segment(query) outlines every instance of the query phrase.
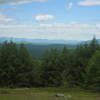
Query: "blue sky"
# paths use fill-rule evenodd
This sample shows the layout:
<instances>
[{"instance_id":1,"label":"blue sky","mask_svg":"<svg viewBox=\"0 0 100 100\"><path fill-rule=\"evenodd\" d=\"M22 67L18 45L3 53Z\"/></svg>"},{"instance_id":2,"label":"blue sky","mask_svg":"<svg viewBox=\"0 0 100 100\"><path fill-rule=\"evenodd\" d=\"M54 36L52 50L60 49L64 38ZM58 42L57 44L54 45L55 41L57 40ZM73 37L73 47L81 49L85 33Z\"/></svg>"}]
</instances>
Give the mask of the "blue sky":
<instances>
[{"instance_id":1,"label":"blue sky","mask_svg":"<svg viewBox=\"0 0 100 100\"><path fill-rule=\"evenodd\" d=\"M11 37L24 38L43 39L51 39L70 40L87 40L91 39L94 35L98 38L100 38L100 0L0 0L0 37Z\"/></svg>"}]
</instances>

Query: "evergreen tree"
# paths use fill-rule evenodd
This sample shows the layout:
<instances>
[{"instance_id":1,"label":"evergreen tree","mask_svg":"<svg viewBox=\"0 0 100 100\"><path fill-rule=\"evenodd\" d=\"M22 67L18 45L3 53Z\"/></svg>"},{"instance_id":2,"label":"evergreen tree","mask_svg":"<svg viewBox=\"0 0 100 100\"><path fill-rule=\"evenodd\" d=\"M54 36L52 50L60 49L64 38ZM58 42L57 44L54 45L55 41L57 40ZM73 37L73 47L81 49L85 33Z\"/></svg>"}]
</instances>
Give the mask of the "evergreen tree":
<instances>
[{"instance_id":1,"label":"evergreen tree","mask_svg":"<svg viewBox=\"0 0 100 100\"><path fill-rule=\"evenodd\" d=\"M59 65L60 61L59 63L59 54L57 50L55 49L51 49L52 50L47 53L49 54L46 54L45 58L44 56L43 66L42 70L43 68L42 77L44 86L60 86L62 81L62 74L61 73L62 69Z\"/></svg>"},{"instance_id":2,"label":"evergreen tree","mask_svg":"<svg viewBox=\"0 0 100 100\"><path fill-rule=\"evenodd\" d=\"M30 86L29 87L33 85L34 85L34 64L33 59L26 48L25 48L24 44L21 44L19 48L19 58L21 65L19 68L18 70L17 68L18 72L18 76L17 77L19 81L18 84L20 86L24 86L22 87L26 86Z\"/></svg>"},{"instance_id":3,"label":"evergreen tree","mask_svg":"<svg viewBox=\"0 0 100 100\"><path fill-rule=\"evenodd\" d=\"M7 42L7 41L3 43L0 50L0 86L13 87L16 81L16 70L19 65L18 54L17 48L15 43L11 42Z\"/></svg>"},{"instance_id":4,"label":"evergreen tree","mask_svg":"<svg viewBox=\"0 0 100 100\"><path fill-rule=\"evenodd\" d=\"M70 50L66 47L64 47L61 52L60 56L59 57L59 63L60 61L59 65L62 69L61 73L62 71L62 85L66 87L67 87L72 83L70 82L71 78L69 81L70 74L70 70L72 70L72 60L71 62L72 58L71 59L72 55L71 57L72 53L68 51Z\"/></svg>"},{"instance_id":5,"label":"evergreen tree","mask_svg":"<svg viewBox=\"0 0 100 100\"><path fill-rule=\"evenodd\" d=\"M93 54L98 50L100 50L100 46L98 42L94 36L92 40L89 44L90 56L92 57Z\"/></svg>"},{"instance_id":6,"label":"evergreen tree","mask_svg":"<svg viewBox=\"0 0 100 100\"><path fill-rule=\"evenodd\" d=\"M82 44L77 46L76 50L74 52L75 57L73 61L74 61L73 65L74 64L72 69L75 71L72 73L76 73L74 75L74 80L75 84L83 86L81 85L83 85L85 81L84 76L85 78L86 71L85 70L89 61L93 55L97 50L100 50L100 46L96 40L94 37L93 40L89 43ZM75 81L76 80L78 81Z\"/></svg>"},{"instance_id":7,"label":"evergreen tree","mask_svg":"<svg viewBox=\"0 0 100 100\"><path fill-rule=\"evenodd\" d=\"M91 89L93 89L97 91L100 91L100 51L96 51L95 53L90 60L88 65L86 69L86 74L87 72L86 77L86 82L87 86Z\"/></svg>"},{"instance_id":8,"label":"evergreen tree","mask_svg":"<svg viewBox=\"0 0 100 100\"><path fill-rule=\"evenodd\" d=\"M30 55L25 47L21 45L19 48L18 48L16 44L11 41L7 42L7 41L3 43L0 49L0 86L3 87L23 87L30 86L34 85L34 68L33 59Z\"/></svg>"}]
</instances>

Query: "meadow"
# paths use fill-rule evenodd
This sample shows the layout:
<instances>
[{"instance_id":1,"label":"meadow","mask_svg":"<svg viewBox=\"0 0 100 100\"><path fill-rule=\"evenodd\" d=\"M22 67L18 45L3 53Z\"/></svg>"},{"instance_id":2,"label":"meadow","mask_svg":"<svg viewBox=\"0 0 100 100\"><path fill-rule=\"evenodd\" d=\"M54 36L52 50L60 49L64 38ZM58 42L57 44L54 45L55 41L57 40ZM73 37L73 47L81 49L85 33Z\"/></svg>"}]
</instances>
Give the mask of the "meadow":
<instances>
[{"instance_id":1,"label":"meadow","mask_svg":"<svg viewBox=\"0 0 100 100\"><path fill-rule=\"evenodd\" d=\"M91 92L81 89L75 88L71 89L67 88L19 88L15 89L0 89L0 100L100 100L100 95L99 93L95 93ZM57 98L55 95L58 93L62 93L66 96L70 96L70 98Z\"/></svg>"}]
</instances>

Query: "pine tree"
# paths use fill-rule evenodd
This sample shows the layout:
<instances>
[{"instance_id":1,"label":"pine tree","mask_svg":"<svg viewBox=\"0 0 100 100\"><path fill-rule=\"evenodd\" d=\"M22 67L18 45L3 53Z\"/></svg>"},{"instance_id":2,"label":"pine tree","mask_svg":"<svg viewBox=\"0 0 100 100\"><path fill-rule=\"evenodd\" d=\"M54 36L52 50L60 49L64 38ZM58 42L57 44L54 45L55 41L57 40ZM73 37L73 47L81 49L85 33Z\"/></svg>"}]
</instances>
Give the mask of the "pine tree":
<instances>
[{"instance_id":1,"label":"pine tree","mask_svg":"<svg viewBox=\"0 0 100 100\"><path fill-rule=\"evenodd\" d=\"M18 54L16 44L12 42L7 42L7 41L3 43L1 47L0 54L0 72L1 70L0 75L0 85L3 86L9 87L13 87L16 81L16 69L19 65Z\"/></svg>"},{"instance_id":2,"label":"pine tree","mask_svg":"<svg viewBox=\"0 0 100 100\"><path fill-rule=\"evenodd\" d=\"M34 66L33 59L30 55L26 48L25 48L22 44L19 48L16 44L11 41L7 42L7 41L3 43L0 49L0 86L3 87L29 87L34 85Z\"/></svg>"},{"instance_id":3,"label":"pine tree","mask_svg":"<svg viewBox=\"0 0 100 100\"><path fill-rule=\"evenodd\" d=\"M21 44L19 48L19 58L21 65L18 70L18 74L17 78L19 79L18 85L21 86L26 87L24 86L29 86L29 87L33 85L34 85L34 63L33 59L26 48L25 48L24 44Z\"/></svg>"},{"instance_id":4,"label":"pine tree","mask_svg":"<svg viewBox=\"0 0 100 100\"><path fill-rule=\"evenodd\" d=\"M61 71L62 69L59 65L60 61L59 63L59 55L57 50L55 49L51 49L51 51L47 52L49 53L45 55L48 55L44 57L43 66L42 70L43 68L42 77L44 86L60 86L62 81L62 77L61 73L62 75Z\"/></svg>"},{"instance_id":5,"label":"pine tree","mask_svg":"<svg viewBox=\"0 0 100 100\"><path fill-rule=\"evenodd\" d=\"M91 89L93 89L97 91L100 91L100 51L96 51L95 53L90 60L88 65L86 69L87 74L86 75L86 82L87 86Z\"/></svg>"}]
</instances>

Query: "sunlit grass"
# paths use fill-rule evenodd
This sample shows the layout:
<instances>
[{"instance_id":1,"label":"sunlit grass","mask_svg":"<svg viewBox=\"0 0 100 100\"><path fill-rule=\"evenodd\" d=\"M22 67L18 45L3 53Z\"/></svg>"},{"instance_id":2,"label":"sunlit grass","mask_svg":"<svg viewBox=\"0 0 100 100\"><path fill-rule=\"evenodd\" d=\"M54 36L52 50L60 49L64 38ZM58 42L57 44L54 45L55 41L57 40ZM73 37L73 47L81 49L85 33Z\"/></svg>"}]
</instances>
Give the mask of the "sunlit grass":
<instances>
[{"instance_id":1,"label":"sunlit grass","mask_svg":"<svg viewBox=\"0 0 100 100\"><path fill-rule=\"evenodd\" d=\"M0 100L57 100L55 99L60 100L100 100L100 95L98 93L94 93L90 92L80 89L74 89L76 88L72 89L69 89L65 88L67 89L59 88L33 88L29 89L28 88L24 89L0 89L0 91L2 91L5 93L1 93L0 96ZM66 96L70 95L72 97L70 98L56 98L55 95L57 93L62 93ZM7 92L4 92L5 91Z\"/></svg>"}]
</instances>

